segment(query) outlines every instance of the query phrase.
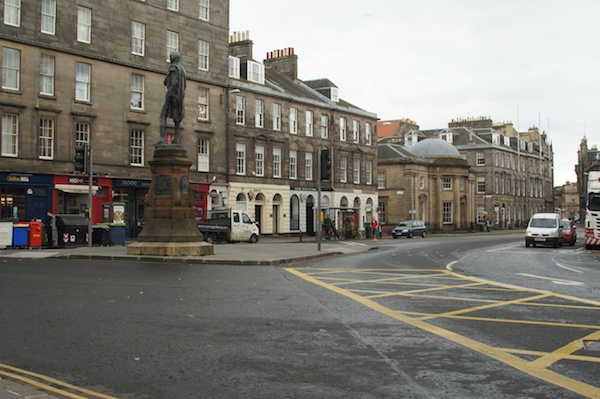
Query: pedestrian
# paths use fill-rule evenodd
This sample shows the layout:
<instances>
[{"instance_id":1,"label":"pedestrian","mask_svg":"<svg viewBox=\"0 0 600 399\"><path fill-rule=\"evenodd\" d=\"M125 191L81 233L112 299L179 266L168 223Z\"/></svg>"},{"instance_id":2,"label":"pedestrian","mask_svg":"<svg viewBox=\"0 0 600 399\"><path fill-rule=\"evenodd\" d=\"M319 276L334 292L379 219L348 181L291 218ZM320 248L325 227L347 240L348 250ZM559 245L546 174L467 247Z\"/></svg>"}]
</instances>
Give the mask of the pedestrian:
<instances>
[{"instance_id":1,"label":"pedestrian","mask_svg":"<svg viewBox=\"0 0 600 399\"><path fill-rule=\"evenodd\" d=\"M371 222L371 228L373 236L373 240L376 240L377 235L378 223L376 219L374 217Z\"/></svg>"},{"instance_id":2,"label":"pedestrian","mask_svg":"<svg viewBox=\"0 0 600 399\"><path fill-rule=\"evenodd\" d=\"M486 219L486 224L487 232L490 232L490 226L491 228L490 220L488 219Z\"/></svg>"}]
</instances>

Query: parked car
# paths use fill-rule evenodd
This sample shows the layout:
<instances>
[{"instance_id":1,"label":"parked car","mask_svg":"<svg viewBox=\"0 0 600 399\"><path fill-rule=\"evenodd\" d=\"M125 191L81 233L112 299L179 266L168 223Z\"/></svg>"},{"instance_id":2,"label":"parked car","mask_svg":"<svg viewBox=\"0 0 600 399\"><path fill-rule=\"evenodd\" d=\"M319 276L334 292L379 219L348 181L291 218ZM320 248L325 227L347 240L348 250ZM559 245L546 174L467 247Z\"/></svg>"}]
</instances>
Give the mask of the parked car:
<instances>
[{"instance_id":1,"label":"parked car","mask_svg":"<svg viewBox=\"0 0 600 399\"><path fill-rule=\"evenodd\" d=\"M569 219L562 219L561 223L563 227L563 240L564 244L569 244L567 245L573 246L577 241L577 232L575 223Z\"/></svg>"},{"instance_id":2,"label":"parked car","mask_svg":"<svg viewBox=\"0 0 600 399\"><path fill-rule=\"evenodd\" d=\"M525 243L526 247L540 245L551 245L557 248L562 247L564 238L562 225L560 216L555 213L535 213L531 218L526 229Z\"/></svg>"},{"instance_id":3,"label":"parked car","mask_svg":"<svg viewBox=\"0 0 600 399\"><path fill-rule=\"evenodd\" d=\"M427 231L426 226L422 220L407 220L401 222L393 229L392 233L392 237L395 239L402 236L406 236L407 238L411 238L416 235L420 236L425 239Z\"/></svg>"}]
</instances>

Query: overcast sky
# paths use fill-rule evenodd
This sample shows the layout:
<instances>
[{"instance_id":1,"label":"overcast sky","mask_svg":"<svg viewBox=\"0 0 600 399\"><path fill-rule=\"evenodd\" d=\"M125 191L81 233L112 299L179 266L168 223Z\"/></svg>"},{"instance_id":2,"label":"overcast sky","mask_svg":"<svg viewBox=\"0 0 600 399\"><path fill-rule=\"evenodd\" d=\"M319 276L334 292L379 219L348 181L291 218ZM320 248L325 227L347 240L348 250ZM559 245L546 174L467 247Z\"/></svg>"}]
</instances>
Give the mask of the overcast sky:
<instances>
[{"instance_id":1,"label":"overcast sky","mask_svg":"<svg viewBox=\"0 0 600 399\"><path fill-rule=\"evenodd\" d=\"M573 168L577 162L577 148L585 134L589 146L600 143L600 1L596 0L340 0L305 0L298 2L267 0L230 0L230 31L249 31L254 45L254 60L263 61L268 51L293 47L298 58L299 78L303 80L328 78L339 87L341 98L377 115L381 120L409 118L417 122L421 129L445 128L452 119L489 115L495 122L510 121L522 132L535 125L547 132L554 149L555 186L577 181Z\"/></svg>"}]
</instances>

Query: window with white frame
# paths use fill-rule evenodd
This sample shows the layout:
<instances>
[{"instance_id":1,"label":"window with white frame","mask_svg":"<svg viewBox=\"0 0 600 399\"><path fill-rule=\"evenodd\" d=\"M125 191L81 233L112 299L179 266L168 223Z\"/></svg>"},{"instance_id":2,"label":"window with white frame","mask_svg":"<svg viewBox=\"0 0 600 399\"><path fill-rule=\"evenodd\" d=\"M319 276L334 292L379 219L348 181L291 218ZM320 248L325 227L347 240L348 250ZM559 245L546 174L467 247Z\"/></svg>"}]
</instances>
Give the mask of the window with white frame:
<instances>
[{"instance_id":1,"label":"window with white frame","mask_svg":"<svg viewBox=\"0 0 600 399\"><path fill-rule=\"evenodd\" d=\"M210 0L199 0L199 19L206 21L209 21L210 17Z\"/></svg>"},{"instance_id":2,"label":"window with white frame","mask_svg":"<svg viewBox=\"0 0 600 399\"><path fill-rule=\"evenodd\" d=\"M255 103L255 127L262 128L264 127L264 109L265 105L263 100L256 100Z\"/></svg>"},{"instance_id":3,"label":"window with white frame","mask_svg":"<svg viewBox=\"0 0 600 399\"><path fill-rule=\"evenodd\" d=\"M419 179L419 188L422 190L426 189L425 188L425 178L424 176L420 176Z\"/></svg>"},{"instance_id":4,"label":"window with white frame","mask_svg":"<svg viewBox=\"0 0 600 399\"><path fill-rule=\"evenodd\" d=\"M476 166L485 166L485 157L484 153L480 152L477 152L476 155Z\"/></svg>"},{"instance_id":5,"label":"window with white frame","mask_svg":"<svg viewBox=\"0 0 600 399\"><path fill-rule=\"evenodd\" d=\"M41 32L47 34L54 35L56 27L56 0L42 0L41 9Z\"/></svg>"},{"instance_id":6,"label":"window with white frame","mask_svg":"<svg viewBox=\"0 0 600 399\"><path fill-rule=\"evenodd\" d=\"M76 92L75 99L79 101L89 102L91 98L90 87L91 89L91 65L84 63L76 62Z\"/></svg>"},{"instance_id":7,"label":"window with white frame","mask_svg":"<svg viewBox=\"0 0 600 399\"><path fill-rule=\"evenodd\" d=\"M205 121L209 120L209 88L200 87L198 93L198 119Z\"/></svg>"},{"instance_id":8,"label":"window with white frame","mask_svg":"<svg viewBox=\"0 0 600 399\"><path fill-rule=\"evenodd\" d=\"M77 27L77 41L84 43L91 43L92 16L92 10L86 7L78 6Z\"/></svg>"},{"instance_id":9,"label":"window with white frame","mask_svg":"<svg viewBox=\"0 0 600 399\"><path fill-rule=\"evenodd\" d=\"M40 94L43 95L54 96L55 72L55 58L51 56L41 55L40 60Z\"/></svg>"},{"instance_id":10,"label":"window with white frame","mask_svg":"<svg viewBox=\"0 0 600 399\"><path fill-rule=\"evenodd\" d=\"M75 145L78 146L86 144L90 142L90 124L86 122L75 122Z\"/></svg>"},{"instance_id":11,"label":"window with white frame","mask_svg":"<svg viewBox=\"0 0 600 399\"><path fill-rule=\"evenodd\" d=\"M132 74L131 79L131 109L138 110L144 110L144 76L139 74Z\"/></svg>"},{"instance_id":12,"label":"window with white frame","mask_svg":"<svg viewBox=\"0 0 600 399\"><path fill-rule=\"evenodd\" d=\"M179 11L179 0L167 0L167 9L173 11Z\"/></svg>"},{"instance_id":13,"label":"window with white frame","mask_svg":"<svg viewBox=\"0 0 600 399\"><path fill-rule=\"evenodd\" d=\"M198 43L198 69L206 71L210 70L209 69L209 42L204 40L199 40Z\"/></svg>"},{"instance_id":14,"label":"window with white frame","mask_svg":"<svg viewBox=\"0 0 600 399\"><path fill-rule=\"evenodd\" d=\"M145 50L145 24L136 21L132 21L132 42L131 46L132 46L131 50L132 54L137 55L144 56Z\"/></svg>"},{"instance_id":15,"label":"window with white frame","mask_svg":"<svg viewBox=\"0 0 600 399\"><path fill-rule=\"evenodd\" d=\"M236 79L240 79L240 59L236 57L232 56L229 56L229 77L232 78Z\"/></svg>"},{"instance_id":16,"label":"window with white frame","mask_svg":"<svg viewBox=\"0 0 600 399\"><path fill-rule=\"evenodd\" d=\"M178 51L179 47L179 36L177 32L167 30L166 35L166 58L167 62L171 62L171 61L170 57L172 52Z\"/></svg>"},{"instance_id":17,"label":"window with white frame","mask_svg":"<svg viewBox=\"0 0 600 399\"><path fill-rule=\"evenodd\" d=\"M356 157L353 160L353 181L355 184L359 184L360 182L360 169L361 165L360 158Z\"/></svg>"},{"instance_id":18,"label":"window with white frame","mask_svg":"<svg viewBox=\"0 0 600 399\"><path fill-rule=\"evenodd\" d=\"M311 111L306 111L305 117L306 116L305 120L306 136L312 137L313 135L313 125L314 121L313 112Z\"/></svg>"},{"instance_id":19,"label":"window with white frame","mask_svg":"<svg viewBox=\"0 0 600 399\"><path fill-rule=\"evenodd\" d=\"M20 26L21 14L21 0L4 0L4 24L17 27Z\"/></svg>"},{"instance_id":20,"label":"window with white frame","mask_svg":"<svg viewBox=\"0 0 600 399\"><path fill-rule=\"evenodd\" d=\"M246 173L246 144L244 143L236 143L236 174L239 175L245 175Z\"/></svg>"},{"instance_id":21,"label":"window with white frame","mask_svg":"<svg viewBox=\"0 0 600 399\"><path fill-rule=\"evenodd\" d=\"M452 202L444 202L443 205L443 224L452 224L453 222Z\"/></svg>"},{"instance_id":22,"label":"window with white frame","mask_svg":"<svg viewBox=\"0 0 600 399\"><path fill-rule=\"evenodd\" d=\"M144 131L140 129L130 129L130 166L144 166Z\"/></svg>"},{"instance_id":23,"label":"window with white frame","mask_svg":"<svg viewBox=\"0 0 600 399\"><path fill-rule=\"evenodd\" d=\"M247 80L255 83L264 84L265 78L264 65L254 61L247 61Z\"/></svg>"},{"instance_id":24,"label":"window with white frame","mask_svg":"<svg viewBox=\"0 0 600 399\"><path fill-rule=\"evenodd\" d=\"M289 178L292 179L297 179L297 150L293 149L290 149L289 154Z\"/></svg>"},{"instance_id":25,"label":"window with white frame","mask_svg":"<svg viewBox=\"0 0 600 399\"><path fill-rule=\"evenodd\" d=\"M453 143L453 139L454 135L452 133L446 132L445 133L441 133L439 136L439 138L449 143Z\"/></svg>"},{"instance_id":26,"label":"window with white frame","mask_svg":"<svg viewBox=\"0 0 600 399\"><path fill-rule=\"evenodd\" d=\"M385 172L378 172L377 178L378 178L377 188L380 189L385 189L386 187L386 185Z\"/></svg>"},{"instance_id":27,"label":"window with white frame","mask_svg":"<svg viewBox=\"0 0 600 399\"><path fill-rule=\"evenodd\" d=\"M289 118L290 122L290 133L293 134L297 134L298 130L298 123L297 118L298 112L297 108L290 108L290 114Z\"/></svg>"},{"instance_id":28,"label":"window with white frame","mask_svg":"<svg viewBox=\"0 0 600 399\"><path fill-rule=\"evenodd\" d=\"M493 133L492 136L492 144L497 144L497 145L501 144L501 135L498 133Z\"/></svg>"},{"instance_id":29,"label":"window with white frame","mask_svg":"<svg viewBox=\"0 0 600 399\"><path fill-rule=\"evenodd\" d=\"M49 160L53 159L54 151L55 129L55 120L51 118L40 118L39 123L39 158L42 159Z\"/></svg>"},{"instance_id":30,"label":"window with white frame","mask_svg":"<svg viewBox=\"0 0 600 399\"><path fill-rule=\"evenodd\" d=\"M305 154L305 180L312 180L313 178L313 153L307 151Z\"/></svg>"},{"instance_id":31,"label":"window with white frame","mask_svg":"<svg viewBox=\"0 0 600 399\"><path fill-rule=\"evenodd\" d=\"M481 205L477 205L476 207L477 221L478 224L484 224L485 222L485 206Z\"/></svg>"},{"instance_id":32,"label":"window with white frame","mask_svg":"<svg viewBox=\"0 0 600 399\"><path fill-rule=\"evenodd\" d=\"M260 177L264 176L265 170L265 146L263 145L256 145L255 148L255 172L256 176L260 176Z\"/></svg>"},{"instance_id":33,"label":"window with white frame","mask_svg":"<svg viewBox=\"0 0 600 399\"><path fill-rule=\"evenodd\" d=\"M353 142L355 143L359 143L360 138L359 121L355 120L353 120Z\"/></svg>"},{"instance_id":34,"label":"window with white frame","mask_svg":"<svg viewBox=\"0 0 600 399\"><path fill-rule=\"evenodd\" d=\"M18 91L20 88L20 50L4 47L6 48L2 48L2 88L5 89Z\"/></svg>"},{"instance_id":35,"label":"window with white frame","mask_svg":"<svg viewBox=\"0 0 600 399\"><path fill-rule=\"evenodd\" d=\"M510 137L508 136L503 136L504 145L508 147L510 147Z\"/></svg>"},{"instance_id":36,"label":"window with white frame","mask_svg":"<svg viewBox=\"0 0 600 399\"><path fill-rule=\"evenodd\" d=\"M367 185L371 185L373 183L372 179L373 169L373 160L367 160L366 163L366 171L365 169L366 177L366 183Z\"/></svg>"},{"instance_id":37,"label":"window with white frame","mask_svg":"<svg viewBox=\"0 0 600 399\"><path fill-rule=\"evenodd\" d=\"M281 124L282 108L281 104L277 103L273 103L273 115L272 126L273 130L278 131L282 130L281 129Z\"/></svg>"},{"instance_id":38,"label":"window with white frame","mask_svg":"<svg viewBox=\"0 0 600 399\"><path fill-rule=\"evenodd\" d=\"M348 157L346 156L341 156L340 161L340 182L344 183L347 182L348 159Z\"/></svg>"},{"instance_id":39,"label":"window with white frame","mask_svg":"<svg viewBox=\"0 0 600 399\"><path fill-rule=\"evenodd\" d=\"M365 137L366 145L372 145L372 134L373 136L372 128L372 124L368 122L366 123L365 124Z\"/></svg>"},{"instance_id":40,"label":"window with white frame","mask_svg":"<svg viewBox=\"0 0 600 399\"><path fill-rule=\"evenodd\" d=\"M335 102L339 102L339 88L335 87L332 87L330 88L331 92L331 100Z\"/></svg>"},{"instance_id":41,"label":"window with white frame","mask_svg":"<svg viewBox=\"0 0 600 399\"><path fill-rule=\"evenodd\" d=\"M340 125L340 141L346 141L347 139L347 119L344 117L340 117L340 121L339 119Z\"/></svg>"},{"instance_id":42,"label":"window with white frame","mask_svg":"<svg viewBox=\"0 0 600 399\"><path fill-rule=\"evenodd\" d=\"M274 147L276 148L273 148L273 177L276 178L281 178L282 174L282 149L278 147Z\"/></svg>"},{"instance_id":43,"label":"window with white frame","mask_svg":"<svg viewBox=\"0 0 600 399\"><path fill-rule=\"evenodd\" d=\"M3 113L2 116L2 134L1 138L2 142L2 150L1 155L8 157L18 157L18 145L19 123L18 114Z\"/></svg>"},{"instance_id":44,"label":"window with white frame","mask_svg":"<svg viewBox=\"0 0 600 399\"><path fill-rule=\"evenodd\" d=\"M387 202L381 199L379 199L378 204L379 224L383 224L387 223Z\"/></svg>"},{"instance_id":45,"label":"window with white frame","mask_svg":"<svg viewBox=\"0 0 600 399\"><path fill-rule=\"evenodd\" d=\"M451 190L452 188L452 177L446 176L444 176L443 179L443 189L446 190Z\"/></svg>"},{"instance_id":46,"label":"window with white frame","mask_svg":"<svg viewBox=\"0 0 600 399\"><path fill-rule=\"evenodd\" d=\"M236 96L236 124L240 125L244 125L245 123L245 97L241 96Z\"/></svg>"},{"instance_id":47,"label":"window with white frame","mask_svg":"<svg viewBox=\"0 0 600 399\"><path fill-rule=\"evenodd\" d=\"M321 138L328 138L328 132L329 116L325 114L322 114L321 117Z\"/></svg>"},{"instance_id":48,"label":"window with white frame","mask_svg":"<svg viewBox=\"0 0 600 399\"><path fill-rule=\"evenodd\" d=\"M210 168L210 142L208 139L200 138L198 142L198 171L203 172L209 172Z\"/></svg>"}]
</instances>

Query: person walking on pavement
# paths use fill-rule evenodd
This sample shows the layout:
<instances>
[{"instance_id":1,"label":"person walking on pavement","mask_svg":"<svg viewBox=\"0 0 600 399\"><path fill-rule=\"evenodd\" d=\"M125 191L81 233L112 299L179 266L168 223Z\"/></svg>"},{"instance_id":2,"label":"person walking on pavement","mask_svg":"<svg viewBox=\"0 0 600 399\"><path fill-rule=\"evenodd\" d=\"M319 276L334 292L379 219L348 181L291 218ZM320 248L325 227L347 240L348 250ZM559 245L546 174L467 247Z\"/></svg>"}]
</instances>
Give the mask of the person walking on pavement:
<instances>
[{"instance_id":1,"label":"person walking on pavement","mask_svg":"<svg viewBox=\"0 0 600 399\"><path fill-rule=\"evenodd\" d=\"M374 242L377 238L377 233L378 223L377 221L374 217L371 222L371 226L373 237Z\"/></svg>"}]
</instances>

